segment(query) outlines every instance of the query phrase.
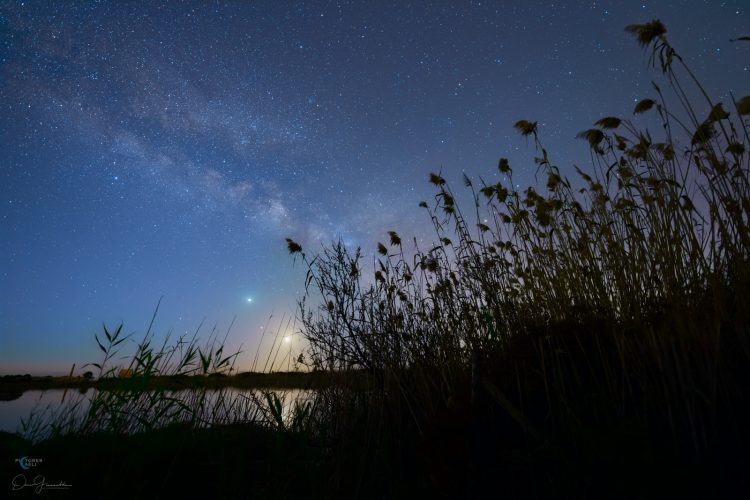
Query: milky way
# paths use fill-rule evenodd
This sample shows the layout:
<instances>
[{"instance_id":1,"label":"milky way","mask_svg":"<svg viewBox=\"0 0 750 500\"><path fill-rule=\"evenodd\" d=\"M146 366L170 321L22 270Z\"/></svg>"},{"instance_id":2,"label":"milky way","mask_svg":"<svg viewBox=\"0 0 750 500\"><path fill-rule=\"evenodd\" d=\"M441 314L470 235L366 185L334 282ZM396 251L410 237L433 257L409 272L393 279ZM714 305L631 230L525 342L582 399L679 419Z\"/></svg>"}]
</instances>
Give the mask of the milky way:
<instances>
[{"instance_id":1,"label":"milky way","mask_svg":"<svg viewBox=\"0 0 750 500\"><path fill-rule=\"evenodd\" d=\"M744 2L556 2L439 2L430 6L425 2L38 2L0 2L0 185L1 221L0 372L58 373L75 363L99 360L93 336L104 323L143 333L159 298L164 296L156 324L158 332L191 333L205 317L204 336L215 324L223 331L236 315L231 338L253 355L263 326L292 315L303 288L304 270L287 255L283 238L291 237L313 250L337 238L370 254L389 229L429 240L428 221L416 205L431 196L426 174L437 170L459 186L462 173L492 180L498 156L510 157L520 185L534 182L533 146L516 136L511 125L520 118L538 120L545 145L566 175L589 160L585 145L574 136L604 115L631 115L634 102L653 93L650 81L660 76L647 66L647 56L623 30L624 25L659 18L668 26L670 39L715 96L746 95L750 86L750 45L729 40L750 34L750 14Z\"/></svg>"}]
</instances>

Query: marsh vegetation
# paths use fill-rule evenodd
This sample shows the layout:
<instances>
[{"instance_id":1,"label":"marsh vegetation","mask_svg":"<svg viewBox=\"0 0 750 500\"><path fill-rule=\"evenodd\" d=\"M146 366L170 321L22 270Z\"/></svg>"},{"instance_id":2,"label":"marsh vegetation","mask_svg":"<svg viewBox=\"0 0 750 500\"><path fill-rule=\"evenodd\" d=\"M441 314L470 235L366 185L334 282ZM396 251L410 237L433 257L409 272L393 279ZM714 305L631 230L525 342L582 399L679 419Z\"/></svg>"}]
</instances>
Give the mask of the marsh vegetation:
<instances>
[{"instance_id":1,"label":"marsh vegetation","mask_svg":"<svg viewBox=\"0 0 750 500\"><path fill-rule=\"evenodd\" d=\"M456 497L484 489L518 497L554 495L642 495L655 485L675 494L678 488L733 488L744 457L740 443L746 443L750 379L750 228L749 135L750 95L721 102L711 98L668 40L663 23L656 21L625 28L647 52L649 62L664 78L652 86L652 97L636 103L632 117L605 116L577 135L590 148L591 165L572 180L563 175L536 122L519 119L514 128L534 146L538 186L515 190L512 165L501 157L497 166L503 180L495 184L463 177L473 203L459 207L457 193L439 173L429 174L435 198L419 203L435 231L434 247L413 247L394 230L378 247L373 271L361 252L337 243L310 257L300 243L288 239L288 250L307 266L308 299L300 302L300 314L314 367L333 372L357 367L370 370L372 385L367 393L340 384L320 408L327 433L342 437L335 448L341 468L336 478L343 490L374 496L400 496L413 489Z\"/></svg>"},{"instance_id":2,"label":"marsh vegetation","mask_svg":"<svg viewBox=\"0 0 750 500\"><path fill-rule=\"evenodd\" d=\"M538 186L514 189L513 166L502 157L496 166L503 180L494 184L464 176L462 188L470 193L471 204L461 207L453 187L438 172L429 176L436 196L418 204L435 231L434 245L423 249L393 231L377 247L372 269L361 251L336 242L314 256L291 238L286 248L307 269L306 296L299 304L300 331L309 344L304 360L322 381L309 404L293 408L291 420L280 419L280 403L273 393L263 392L256 403L266 417L264 434L255 429L229 441L205 442L229 456L236 447L266 446L265 460L294 465L305 488L279 491L261 486L261 495L366 498L396 498L428 494L444 498L470 497L484 490L511 498L562 496L602 498L732 492L743 484L750 411L750 164L748 125L750 96L734 96L722 103L708 95L670 42L660 21L627 27L663 78L652 87L652 97L636 103L632 117L605 116L577 135L591 152L591 165L571 180L560 170L564 162L544 147L544 131L532 120L518 120L514 127L534 149ZM188 403L176 401L164 390L142 391L150 377L223 373L235 359L215 341L199 348L193 339L153 349L148 333L132 359L133 389L100 392L83 421L53 431L63 439L63 434L152 432L173 421L191 436L212 421L232 430L240 423L223 418L225 408L237 401L207 402L200 392ZM98 377L107 379L112 350L121 343L120 330L106 333ZM249 458L230 468L236 481ZM231 495L249 495L249 491L230 489Z\"/></svg>"}]
</instances>

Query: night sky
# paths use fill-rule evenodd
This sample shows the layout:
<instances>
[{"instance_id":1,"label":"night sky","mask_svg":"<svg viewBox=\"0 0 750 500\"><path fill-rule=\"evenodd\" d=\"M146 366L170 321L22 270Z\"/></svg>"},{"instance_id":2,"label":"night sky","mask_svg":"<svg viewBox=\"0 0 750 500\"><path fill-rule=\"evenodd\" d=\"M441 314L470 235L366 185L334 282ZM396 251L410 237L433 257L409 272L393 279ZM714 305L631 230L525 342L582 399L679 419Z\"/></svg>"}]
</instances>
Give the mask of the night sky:
<instances>
[{"instance_id":1,"label":"night sky","mask_svg":"<svg viewBox=\"0 0 750 500\"><path fill-rule=\"evenodd\" d=\"M93 338L103 323L143 335L159 298L164 297L155 325L158 334L193 332L204 319L203 339L215 324L223 332L236 315L229 345L244 344L239 369L248 369L265 324L274 329L284 315L293 317L306 271L287 254L284 237L291 237L311 252L338 238L370 255L392 229L409 242L413 234L429 243L428 218L417 204L433 194L426 175L439 171L460 191L461 172L492 181L499 156L509 157L521 187L534 182L533 145L518 136L511 125L520 119L538 120L541 137L553 160L567 176L590 162L586 144L574 136L604 115L631 116L634 102L653 95L650 81L660 76L647 67L647 55L622 28L659 17L669 29L668 38L703 80L710 95L729 101L729 91L740 97L750 90L750 44L728 40L750 34L750 4L742 0L722 2L433 2L153 2L0 2L0 373L58 374L101 358Z\"/></svg>"}]
</instances>

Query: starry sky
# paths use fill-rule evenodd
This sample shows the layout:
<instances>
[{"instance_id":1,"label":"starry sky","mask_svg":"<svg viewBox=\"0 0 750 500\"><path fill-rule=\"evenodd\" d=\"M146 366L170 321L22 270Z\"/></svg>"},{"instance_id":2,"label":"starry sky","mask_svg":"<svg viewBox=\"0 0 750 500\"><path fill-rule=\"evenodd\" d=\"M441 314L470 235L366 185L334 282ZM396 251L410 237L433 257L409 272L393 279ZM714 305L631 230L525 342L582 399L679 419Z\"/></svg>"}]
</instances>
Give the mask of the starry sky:
<instances>
[{"instance_id":1,"label":"starry sky","mask_svg":"<svg viewBox=\"0 0 750 500\"><path fill-rule=\"evenodd\" d=\"M305 269L287 254L284 238L291 237L313 252L337 238L371 255L390 230L429 241L428 218L416 205L433 194L426 175L439 171L459 189L462 173L492 181L498 157L509 157L520 186L534 183L533 145L518 137L511 125L521 118L539 122L540 134L553 160L567 176L590 162L586 144L574 137L604 115L631 116L634 101L653 96L650 81L660 76L647 66L647 55L622 28L659 17L668 28L668 38L702 79L710 95L724 99L749 93L750 44L728 40L750 34L750 6L744 1L384 2L285 1L205 2L54 1L0 1L0 373L62 374L72 366L101 360L93 336L105 323L142 336L160 297L164 297L155 324L157 334L192 332L204 321L200 336L205 339L214 325L223 332L235 317L229 347L243 346L239 369L248 369L264 328L273 329L293 315L302 290Z\"/></svg>"}]
</instances>

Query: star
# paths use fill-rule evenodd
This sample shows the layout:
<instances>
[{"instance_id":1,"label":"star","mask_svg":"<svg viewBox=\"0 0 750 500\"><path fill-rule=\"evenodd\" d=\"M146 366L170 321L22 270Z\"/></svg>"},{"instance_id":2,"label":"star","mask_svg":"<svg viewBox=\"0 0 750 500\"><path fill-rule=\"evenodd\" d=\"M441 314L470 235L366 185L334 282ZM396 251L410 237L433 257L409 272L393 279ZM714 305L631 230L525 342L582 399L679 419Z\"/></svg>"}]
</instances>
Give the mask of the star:
<instances>
[{"instance_id":1,"label":"star","mask_svg":"<svg viewBox=\"0 0 750 500\"><path fill-rule=\"evenodd\" d=\"M460 190L463 171L476 182L497 175L497 158L506 156L514 168L513 185L522 190L535 183L534 143L517 137L512 125L518 120L539 120L541 139L563 175L575 180L573 165L589 166L589 148L573 136L603 116L632 116L634 103L654 96L649 82L658 76L624 26L662 16L671 36L710 95L724 95L748 80L747 46L728 39L747 34L747 13L741 0L728 0L724 9L707 2L690 2L690 8L670 9L667 2L579 2L557 2L544 10L554 25L518 0L503 10L482 6L435 9L422 2L372 10L369 2L321 3L313 15L299 2L212 2L101 2L95 9L76 2L4 2L0 16L1 148L0 227L1 241L0 368L25 373L29 366L40 366L38 376L66 372L81 355L99 325L123 319L127 329L137 329L163 294L165 308L188 308L182 319L160 311L164 325L199 325L204 317L227 326L240 311L235 329L257 332L270 313L295 315L296 301L305 291L302 265L285 251L285 237L299 242L310 258L324 245L340 240L367 260L390 229L425 248L436 240L417 203L435 196L426 176L436 170ZM149 282L148 295L142 302L131 298ZM65 336L65 351L55 348Z\"/></svg>"}]
</instances>

